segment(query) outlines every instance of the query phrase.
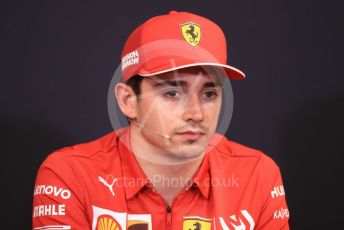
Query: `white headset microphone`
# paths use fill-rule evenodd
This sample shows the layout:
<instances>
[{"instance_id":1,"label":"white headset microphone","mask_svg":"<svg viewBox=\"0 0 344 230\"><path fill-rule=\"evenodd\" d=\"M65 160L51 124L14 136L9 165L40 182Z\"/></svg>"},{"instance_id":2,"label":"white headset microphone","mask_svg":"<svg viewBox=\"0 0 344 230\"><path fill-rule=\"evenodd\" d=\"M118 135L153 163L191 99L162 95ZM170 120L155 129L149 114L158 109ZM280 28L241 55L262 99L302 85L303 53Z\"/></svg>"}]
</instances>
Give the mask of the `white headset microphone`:
<instances>
[{"instance_id":1,"label":"white headset microphone","mask_svg":"<svg viewBox=\"0 0 344 230\"><path fill-rule=\"evenodd\" d=\"M153 130L146 127L142 124L135 121L129 118L127 119L129 120L135 124L143 129L144 129L152 133L164 138L165 143L166 145L170 145L171 144L170 139L172 138L168 135L159 133Z\"/></svg>"}]
</instances>

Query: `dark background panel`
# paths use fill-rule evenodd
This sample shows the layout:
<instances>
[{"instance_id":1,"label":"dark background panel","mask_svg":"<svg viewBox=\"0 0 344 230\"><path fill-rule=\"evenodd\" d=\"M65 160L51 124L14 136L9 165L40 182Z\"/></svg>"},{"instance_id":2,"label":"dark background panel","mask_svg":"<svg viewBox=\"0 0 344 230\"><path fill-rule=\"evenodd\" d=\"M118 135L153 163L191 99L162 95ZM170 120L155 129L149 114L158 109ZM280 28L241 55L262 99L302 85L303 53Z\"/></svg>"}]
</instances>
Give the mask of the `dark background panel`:
<instances>
[{"instance_id":1,"label":"dark background panel","mask_svg":"<svg viewBox=\"0 0 344 230\"><path fill-rule=\"evenodd\" d=\"M227 136L242 144L262 150L279 164L283 175L291 217L291 229L341 229L343 214L343 152L344 83L342 71L343 53L343 4L339 1L310 0L302 1L174 1L101 1L97 2L48 0L42 1L14 1L2 3L0 8L1 28L0 46L1 70L0 98L1 106L1 144L2 148L1 175L3 199L1 213L3 229L30 229L33 186L36 173L41 161L52 151L61 147L91 140L101 136L112 130L107 113L107 91L112 76L120 61L120 52L127 37L133 29L150 17L173 10L193 12L212 19L221 26L227 35L229 46L229 63L243 70L248 77L243 81L232 82L234 94L234 112Z\"/></svg>"}]
</instances>

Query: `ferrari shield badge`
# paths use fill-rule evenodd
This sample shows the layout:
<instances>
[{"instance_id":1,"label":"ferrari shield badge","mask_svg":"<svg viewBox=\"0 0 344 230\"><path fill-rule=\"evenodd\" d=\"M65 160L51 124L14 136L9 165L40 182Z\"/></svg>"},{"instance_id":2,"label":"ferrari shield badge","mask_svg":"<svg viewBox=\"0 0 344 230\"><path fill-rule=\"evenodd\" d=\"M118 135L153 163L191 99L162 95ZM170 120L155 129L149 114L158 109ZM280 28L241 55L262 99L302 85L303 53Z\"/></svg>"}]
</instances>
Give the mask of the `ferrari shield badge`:
<instances>
[{"instance_id":1,"label":"ferrari shield badge","mask_svg":"<svg viewBox=\"0 0 344 230\"><path fill-rule=\"evenodd\" d=\"M179 26L181 27L181 31L184 39L187 43L194 47L198 45L200 41L201 37L201 29L199 25L195 23L190 22Z\"/></svg>"}]
</instances>

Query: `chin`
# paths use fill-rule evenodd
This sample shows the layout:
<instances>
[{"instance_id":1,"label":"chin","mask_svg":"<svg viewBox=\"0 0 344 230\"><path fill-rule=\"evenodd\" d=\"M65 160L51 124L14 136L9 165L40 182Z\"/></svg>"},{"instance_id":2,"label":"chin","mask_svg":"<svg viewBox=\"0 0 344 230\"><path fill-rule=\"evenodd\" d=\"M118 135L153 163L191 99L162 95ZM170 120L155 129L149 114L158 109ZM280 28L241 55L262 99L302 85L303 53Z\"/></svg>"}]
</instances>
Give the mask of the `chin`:
<instances>
[{"instance_id":1,"label":"chin","mask_svg":"<svg viewBox=\"0 0 344 230\"><path fill-rule=\"evenodd\" d=\"M173 149L170 149L170 154L174 156L175 158L184 159L189 159L196 158L200 156L204 153L205 148L202 146L185 146L181 147L177 147Z\"/></svg>"}]
</instances>

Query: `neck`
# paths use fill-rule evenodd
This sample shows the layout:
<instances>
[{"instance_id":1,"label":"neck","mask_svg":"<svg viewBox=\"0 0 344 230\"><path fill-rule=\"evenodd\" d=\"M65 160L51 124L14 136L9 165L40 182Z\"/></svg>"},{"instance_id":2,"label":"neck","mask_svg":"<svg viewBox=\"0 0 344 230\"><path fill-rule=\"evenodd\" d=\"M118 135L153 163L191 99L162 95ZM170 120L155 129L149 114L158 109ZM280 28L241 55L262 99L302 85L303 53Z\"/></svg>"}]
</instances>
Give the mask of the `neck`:
<instances>
[{"instance_id":1,"label":"neck","mask_svg":"<svg viewBox=\"0 0 344 230\"><path fill-rule=\"evenodd\" d=\"M192 159L179 159L163 150L151 145L150 143L146 143L138 131L131 128L130 135L130 144L136 159L145 175L152 183L155 189L165 200L168 205L171 205L173 198L189 184L200 165L204 157L204 154Z\"/></svg>"}]
</instances>

